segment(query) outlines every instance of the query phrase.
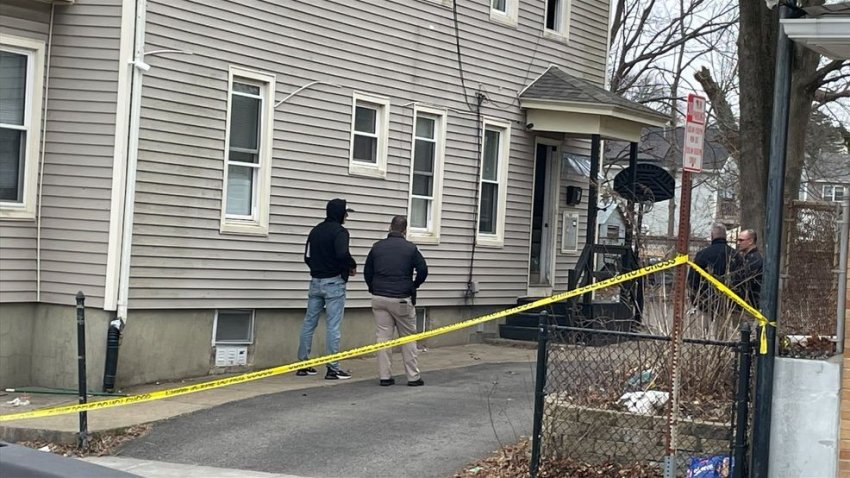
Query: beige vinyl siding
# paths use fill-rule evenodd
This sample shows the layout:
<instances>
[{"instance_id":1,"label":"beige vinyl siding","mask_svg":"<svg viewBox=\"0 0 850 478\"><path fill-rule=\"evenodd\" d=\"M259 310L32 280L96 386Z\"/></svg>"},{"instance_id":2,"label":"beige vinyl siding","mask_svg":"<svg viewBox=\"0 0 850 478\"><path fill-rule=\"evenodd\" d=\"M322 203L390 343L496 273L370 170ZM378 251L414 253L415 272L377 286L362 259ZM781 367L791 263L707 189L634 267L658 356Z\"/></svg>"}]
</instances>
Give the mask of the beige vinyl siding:
<instances>
[{"instance_id":1,"label":"beige vinyl siding","mask_svg":"<svg viewBox=\"0 0 850 478\"><path fill-rule=\"evenodd\" d=\"M371 244L384 236L391 215L407 213L413 101L448 109L440 245L420 246L432 272L420 295L423 305L463 305L474 229L478 175L476 114L468 109L458 77L452 10L433 2L416 0L340 2L252 1L205 2L150 0L147 11L146 48L189 50L193 55L150 56L144 82L131 282L130 308L247 307L304 307L308 272L302 261L303 243L310 228L323 218L326 200L344 196L356 211L349 217L353 254L361 267ZM602 81L604 58L605 28L607 13L598 18L590 6L574 4L574 20L585 10L593 25L575 29L570 46L542 38L542 2L521 2L517 29L490 22L486 3L459 2L460 29L468 102L474 106L478 84L491 100L482 105L482 116L511 122L512 131L504 248L476 248L473 276L481 288L473 303L505 305L525 295L534 137L525 132L524 114L519 108L516 94L553 62L586 79ZM277 101L311 81L325 81L299 93L275 110L270 225L268 238L219 234L227 96L227 71L231 65L277 75ZM391 99L386 178L369 178L347 174L353 91ZM366 306L368 295L360 274L349 283L349 306Z\"/></svg>"},{"instance_id":2,"label":"beige vinyl siding","mask_svg":"<svg viewBox=\"0 0 850 478\"><path fill-rule=\"evenodd\" d=\"M12 221L0 219L0 302L32 302L36 300L37 290L36 261L36 224L34 220ZM50 7L40 3L22 0L3 0L0 9L0 37L7 35L29 38L46 42L49 26Z\"/></svg>"},{"instance_id":3,"label":"beige vinyl siding","mask_svg":"<svg viewBox=\"0 0 850 478\"><path fill-rule=\"evenodd\" d=\"M121 7L121 0L78 0L71 6L56 5L51 59L42 206L42 302L74 305L74 295L78 290L86 293L88 306L102 307L103 302L114 145Z\"/></svg>"}]
</instances>

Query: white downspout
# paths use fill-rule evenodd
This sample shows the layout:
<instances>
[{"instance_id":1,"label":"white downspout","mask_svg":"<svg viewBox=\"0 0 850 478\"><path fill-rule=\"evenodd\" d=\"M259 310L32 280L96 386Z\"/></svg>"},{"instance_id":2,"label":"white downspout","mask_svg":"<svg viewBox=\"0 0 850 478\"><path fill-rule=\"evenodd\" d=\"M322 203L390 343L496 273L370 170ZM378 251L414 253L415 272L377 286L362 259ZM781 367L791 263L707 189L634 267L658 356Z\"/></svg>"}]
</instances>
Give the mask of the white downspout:
<instances>
[{"instance_id":1,"label":"white downspout","mask_svg":"<svg viewBox=\"0 0 850 478\"><path fill-rule=\"evenodd\" d=\"M131 105L128 130L129 134L128 147L126 184L125 193L119 276L118 285L117 317L125 324L127 319L130 269L134 216L135 194L137 170L142 88L143 71L147 71L150 67L144 63L146 0L138 0L136 10L134 52L134 57L130 62L133 66L132 72Z\"/></svg>"},{"instance_id":2,"label":"white downspout","mask_svg":"<svg viewBox=\"0 0 850 478\"><path fill-rule=\"evenodd\" d=\"M43 186L44 167L47 129L49 88L52 42L54 24L55 2L51 7L47 45L44 87L44 96L42 110L41 141L39 162L38 183L37 212L36 216L37 226L36 249L36 268L37 278L36 302L41 302L41 250L42 208Z\"/></svg>"}]
</instances>

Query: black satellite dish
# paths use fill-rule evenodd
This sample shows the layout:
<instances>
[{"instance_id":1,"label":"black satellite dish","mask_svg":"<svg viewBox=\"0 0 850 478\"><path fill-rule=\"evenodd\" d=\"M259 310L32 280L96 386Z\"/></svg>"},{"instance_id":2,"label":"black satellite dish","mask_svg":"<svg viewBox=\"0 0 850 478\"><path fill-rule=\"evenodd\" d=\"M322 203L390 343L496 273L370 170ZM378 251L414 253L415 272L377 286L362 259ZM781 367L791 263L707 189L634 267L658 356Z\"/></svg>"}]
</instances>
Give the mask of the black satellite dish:
<instances>
[{"instance_id":1,"label":"black satellite dish","mask_svg":"<svg viewBox=\"0 0 850 478\"><path fill-rule=\"evenodd\" d=\"M658 202L674 198L675 180L667 171L660 167L649 163L640 163L636 165L637 171L637 182L635 186L635 192L636 198L632 198L631 188L632 172L631 167L627 167L616 175L614 179L614 190L627 200L632 199L638 202Z\"/></svg>"}]
</instances>

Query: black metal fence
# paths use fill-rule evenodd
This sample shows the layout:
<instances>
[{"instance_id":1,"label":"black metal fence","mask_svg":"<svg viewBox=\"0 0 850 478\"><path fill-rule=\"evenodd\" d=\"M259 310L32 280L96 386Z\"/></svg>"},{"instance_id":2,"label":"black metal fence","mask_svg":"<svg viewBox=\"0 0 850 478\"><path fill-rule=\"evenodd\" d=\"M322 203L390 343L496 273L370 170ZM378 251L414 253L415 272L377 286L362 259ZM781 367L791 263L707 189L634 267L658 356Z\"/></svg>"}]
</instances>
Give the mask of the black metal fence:
<instances>
[{"instance_id":1,"label":"black metal fence","mask_svg":"<svg viewBox=\"0 0 850 478\"><path fill-rule=\"evenodd\" d=\"M732 342L686 339L682 342L678 389L678 413L670 415L673 398L670 337L637 333L587 329L552 325L545 314L540 316L531 476L536 477L541 469L556 468L559 462L581 463L589 466L622 467L623 476L670 476L683 474L691 458L713 457L718 468L726 467L726 476L744 477L746 466L751 347L749 326L744 327L739 341ZM665 459L673 445L676 467L668 466L665 474Z\"/></svg>"}]
</instances>

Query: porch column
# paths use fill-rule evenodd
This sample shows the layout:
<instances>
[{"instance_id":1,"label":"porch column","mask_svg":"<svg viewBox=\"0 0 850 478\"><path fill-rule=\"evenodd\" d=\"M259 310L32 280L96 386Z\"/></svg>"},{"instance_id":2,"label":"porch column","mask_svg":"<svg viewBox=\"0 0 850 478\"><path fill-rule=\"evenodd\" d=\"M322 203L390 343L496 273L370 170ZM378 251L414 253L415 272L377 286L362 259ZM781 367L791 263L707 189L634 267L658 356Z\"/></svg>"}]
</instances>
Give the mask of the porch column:
<instances>
[{"instance_id":1,"label":"porch column","mask_svg":"<svg viewBox=\"0 0 850 478\"><path fill-rule=\"evenodd\" d=\"M627 205L629 217L629 223L625 232L625 245L630 247L639 233L637 229L635 206L636 208L637 166L638 142L630 142L629 161L630 175L629 184L630 196ZM638 250L637 243L634 251Z\"/></svg>"}]
</instances>

